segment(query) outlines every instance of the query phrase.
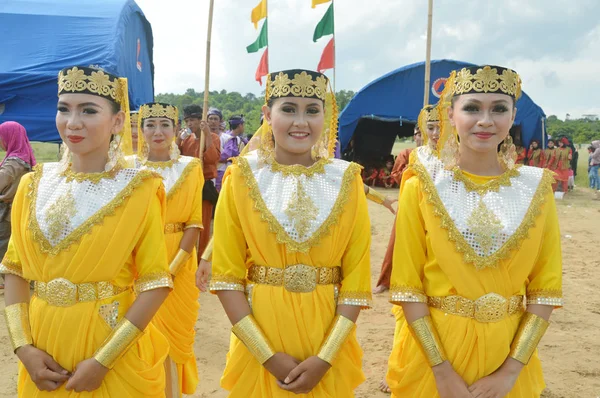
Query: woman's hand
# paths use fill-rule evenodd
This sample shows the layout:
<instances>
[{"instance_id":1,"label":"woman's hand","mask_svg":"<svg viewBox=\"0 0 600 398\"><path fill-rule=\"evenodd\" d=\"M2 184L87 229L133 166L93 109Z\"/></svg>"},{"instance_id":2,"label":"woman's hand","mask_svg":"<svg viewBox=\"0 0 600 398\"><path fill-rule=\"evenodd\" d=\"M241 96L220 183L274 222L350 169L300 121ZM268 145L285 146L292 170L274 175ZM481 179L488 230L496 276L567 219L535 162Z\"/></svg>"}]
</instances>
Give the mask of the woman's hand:
<instances>
[{"instance_id":1,"label":"woman's hand","mask_svg":"<svg viewBox=\"0 0 600 398\"><path fill-rule=\"evenodd\" d=\"M17 349L16 354L25 367L32 380L40 391L53 391L57 389L69 379L69 372L63 368L47 353L34 347L33 345L27 345Z\"/></svg>"},{"instance_id":2,"label":"woman's hand","mask_svg":"<svg viewBox=\"0 0 600 398\"><path fill-rule=\"evenodd\" d=\"M398 200L397 198L390 198L386 196L384 202L382 203L382 207L383 206L392 212L392 214L396 214L396 210L391 205L399 201Z\"/></svg>"},{"instance_id":3,"label":"woman's hand","mask_svg":"<svg viewBox=\"0 0 600 398\"><path fill-rule=\"evenodd\" d=\"M201 292L206 292L208 289L208 285L210 280L211 272L212 266L211 268L211 263L203 259L202 259L198 267L196 274L196 285Z\"/></svg>"},{"instance_id":4,"label":"woman's hand","mask_svg":"<svg viewBox=\"0 0 600 398\"><path fill-rule=\"evenodd\" d=\"M90 392L94 391L100 387L104 378L108 372L109 369L100 364L96 359L91 358L81 362L77 365L73 374L67 383L65 387L67 391L83 392L85 391Z\"/></svg>"},{"instance_id":5,"label":"woman's hand","mask_svg":"<svg viewBox=\"0 0 600 398\"><path fill-rule=\"evenodd\" d=\"M438 392L441 398L472 398L473 396L469 390L466 383L456 372L448 361L446 361L441 364L433 367L432 369L435 379Z\"/></svg>"},{"instance_id":6,"label":"woman's hand","mask_svg":"<svg viewBox=\"0 0 600 398\"><path fill-rule=\"evenodd\" d=\"M292 392L296 394L305 394L310 393L313 389L322 379L331 366L330 364L316 356L312 356L305 360L292 370L283 382L278 380L278 386L284 390Z\"/></svg>"},{"instance_id":7,"label":"woman's hand","mask_svg":"<svg viewBox=\"0 0 600 398\"><path fill-rule=\"evenodd\" d=\"M289 355L281 352L278 352L265 362L263 366L275 377L278 381L283 380L290 374L290 372L300 364L300 361Z\"/></svg>"},{"instance_id":8,"label":"woman's hand","mask_svg":"<svg viewBox=\"0 0 600 398\"><path fill-rule=\"evenodd\" d=\"M500 368L490 375L479 380L469 387L469 390L474 398L501 398L506 396L512 390L521 371L524 365L517 361L511 358L507 358L505 362Z\"/></svg>"}]
</instances>

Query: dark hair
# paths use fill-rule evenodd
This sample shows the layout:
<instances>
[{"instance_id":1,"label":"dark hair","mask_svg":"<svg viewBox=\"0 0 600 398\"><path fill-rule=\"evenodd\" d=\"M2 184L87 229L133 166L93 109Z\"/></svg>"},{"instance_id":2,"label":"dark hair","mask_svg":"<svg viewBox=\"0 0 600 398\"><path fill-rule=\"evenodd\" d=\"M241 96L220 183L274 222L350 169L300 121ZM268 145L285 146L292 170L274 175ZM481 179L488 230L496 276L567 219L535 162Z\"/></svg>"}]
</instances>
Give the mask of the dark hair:
<instances>
[{"instance_id":1,"label":"dark hair","mask_svg":"<svg viewBox=\"0 0 600 398\"><path fill-rule=\"evenodd\" d=\"M192 104L185 107L184 108L184 119L188 117L199 117L197 116L190 116L193 115L198 114L202 115L203 113L203 108L199 105L196 104Z\"/></svg>"},{"instance_id":2,"label":"dark hair","mask_svg":"<svg viewBox=\"0 0 600 398\"><path fill-rule=\"evenodd\" d=\"M595 148L594 147L590 145L590 146L587 147L588 151L594 152L595 150Z\"/></svg>"}]
</instances>

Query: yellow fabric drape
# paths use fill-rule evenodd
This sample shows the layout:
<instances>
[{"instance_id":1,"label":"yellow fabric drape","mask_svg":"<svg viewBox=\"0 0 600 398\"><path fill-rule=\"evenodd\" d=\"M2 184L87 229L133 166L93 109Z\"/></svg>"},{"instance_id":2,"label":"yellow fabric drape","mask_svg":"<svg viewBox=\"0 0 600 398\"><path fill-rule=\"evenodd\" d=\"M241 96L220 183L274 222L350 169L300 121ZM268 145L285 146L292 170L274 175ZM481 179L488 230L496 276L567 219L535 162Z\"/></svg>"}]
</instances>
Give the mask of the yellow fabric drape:
<instances>
[{"instance_id":1,"label":"yellow fabric drape","mask_svg":"<svg viewBox=\"0 0 600 398\"><path fill-rule=\"evenodd\" d=\"M254 24L255 30L258 26L258 22L263 19L268 17L267 16L267 0L261 0L259 4L252 10L251 15L251 22Z\"/></svg>"},{"instance_id":2,"label":"yellow fabric drape","mask_svg":"<svg viewBox=\"0 0 600 398\"><path fill-rule=\"evenodd\" d=\"M213 262L213 280L244 283L247 269L255 264L281 268L293 264L303 264L318 267L328 267L341 266L343 277L339 295L370 292L370 225L362 181L358 173L353 177L348 201L337 223L317 246L312 247L307 253L287 251L284 245L277 243L276 236L269 229L269 225L254 208L254 204L249 198L249 190L238 164L228 167L217 207L215 222ZM326 333L335 316L336 308L334 285L320 285L310 293L291 293L281 286L254 285L249 295L254 317L277 352L284 352L302 361L317 354ZM221 381L222 387L230 391L230 397L297 397L279 388L274 377L255 359L238 339L232 335L226 368ZM353 390L365 379L361 369L362 351L353 332L345 343L332 367L311 393L301 396L308 397L353 397Z\"/></svg>"},{"instance_id":3,"label":"yellow fabric drape","mask_svg":"<svg viewBox=\"0 0 600 398\"><path fill-rule=\"evenodd\" d=\"M420 177L405 173L397 218L396 240L391 284L412 289L428 296L459 295L473 300L492 292L508 297L515 295L546 295L550 297L561 291L562 275L561 271L562 263L558 223L556 207L551 189L546 190L541 211L527 237L522 241L520 249L513 252L511 256L494 267L478 271L473 265L465 263L462 254L457 252L433 207L428 201ZM508 356L511 343L519 324L521 315L513 315L495 323L479 323L473 319L444 313L430 307L433 322L438 331L449 360L457 372L469 385L496 370ZM393 350L390 356L387 378L394 397L438 397L434 376L421 349L403 321L395 338ZM509 397L538 397L545 387L540 361L536 353L522 371ZM481 177L465 173L469 179L479 184L487 182L495 177Z\"/></svg>"},{"instance_id":4,"label":"yellow fabric drape","mask_svg":"<svg viewBox=\"0 0 600 398\"><path fill-rule=\"evenodd\" d=\"M3 262L12 264L12 272L21 274L24 279L46 282L58 278L64 278L74 283L109 281L118 287L131 287L136 280L151 278L155 275L165 275L168 271L167 255L163 232L165 195L161 180L154 176L144 179L123 203L68 248L53 256L42 251L39 243L32 239L32 233L29 227L31 198L29 193L33 172L23 177L13 203L12 211L13 229L8 251ZM91 357L111 332L111 328L100 312L101 305L118 303L118 319L123 317L135 299L132 288L117 296L92 302L83 302L67 307L53 306L33 295L30 302L30 319L34 345L52 356L61 366L72 372L77 364ZM27 398L44 397L164 397L165 378L163 364L168 352L168 341L151 323L136 344L128 350L104 379L100 388L92 393L81 393L67 392L63 386L54 392L40 392L23 366L19 365L18 388L19 397Z\"/></svg>"}]
</instances>

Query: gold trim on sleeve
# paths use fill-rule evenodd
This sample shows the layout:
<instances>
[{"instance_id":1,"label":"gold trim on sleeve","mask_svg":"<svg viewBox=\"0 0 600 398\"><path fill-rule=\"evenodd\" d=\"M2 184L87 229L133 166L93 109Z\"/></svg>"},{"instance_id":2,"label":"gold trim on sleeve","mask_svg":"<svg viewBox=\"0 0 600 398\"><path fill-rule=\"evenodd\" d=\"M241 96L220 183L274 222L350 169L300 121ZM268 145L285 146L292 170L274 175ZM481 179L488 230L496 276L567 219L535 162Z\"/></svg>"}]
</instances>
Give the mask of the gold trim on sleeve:
<instances>
[{"instance_id":1,"label":"gold trim on sleeve","mask_svg":"<svg viewBox=\"0 0 600 398\"><path fill-rule=\"evenodd\" d=\"M262 366L265 362L275 354L274 349L269 342L260 327L257 323L252 315L247 315L235 324L232 328L232 333L241 341L242 341L248 350Z\"/></svg>"},{"instance_id":2,"label":"gold trim on sleeve","mask_svg":"<svg viewBox=\"0 0 600 398\"><path fill-rule=\"evenodd\" d=\"M171 276L168 272L157 272L159 273L154 273L143 275L135 281L134 286L135 293L139 295L139 294L150 290L167 287L171 289L173 288L173 282Z\"/></svg>"},{"instance_id":3,"label":"gold trim on sleeve","mask_svg":"<svg viewBox=\"0 0 600 398\"><path fill-rule=\"evenodd\" d=\"M319 244L322 238L328 235L330 228L338 223L341 214L349 198L355 176L359 173L362 167L355 163L351 163L345 171L337 199L328 217L314 233L311 237L302 242L298 242L290 237L272 213L270 212L265 203L251 168L247 160L240 156L236 160L243 178L248 186L249 195L253 202L255 210L259 212L263 221L267 222L270 231L276 235L277 243L286 245L286 250L296 252L306 253L313 247ZM362 185L357 189L363 189Z\"/></svg>"},{"instance_id":4,"label":"gold trim on sleeve","mask_svg":"<svg viewBox=\"0 0 600 398\"><path fill-rule=\"evenodd\" d=\"M350 334L351 334L355 327L355 323L349 319L341 315L337 315L325 337L317 356L324 361L332 365L339 352Z\"/></svg>"},{"instance_id":5,"label":"gold trim on sleeve","mask_svg":"<svg viewBox=\"0 0 600 398\"><path fill-rule=\"evenodd\" d=\"M531 304L548 305L556 307L563 307L563 295L561 289L550 289L546 290L542 289L537 289L535 290L527 291L526 298L526 303L527 305Z\"/></svg>"},{"instance_id":6,"label":"gold trim on sleeve","mask_svg":"<svg viewBox=\"0 0 600 398\"><path fill-rule=\"evenodd\" d=\"M204 228L204 226L200 223L191 223L189 224L185 224L184 231L188 230L189 229L195 228L203 230Z\"/></svg>"},{"instance_id":7,"label":"gold trim on sleeve","mask_svg":"<svg viewBox=\"0 0 600 398\"><path fill-rule=\"evenodd\" d=\"M23 277L22 270L22 266L12 261L6 257L4 257L4 258L0 264L0 274L12 274L21 277Z\"/></svg>"},{"instance_id":8,"label":"gold trim on sleeve","mask_svg":"<svg viewBox=\"0 0 600 398\"><path fill-rule=\"evenodd\" d=\"M530 312L526 312L523 316L516 334L513 340L509 356L525 365L527 365L530 359L538 345L542 337L545 333L549 325L549 322L542 318Z\"/></svg>"},{"instance_id":9,"label":"gold trim on sleeve","mask_svg":"<svg viewBox=\"0 0 600 398\"><path fill-rule=\"evenodd\" d=\"M17 303L7 306L5 309L5 319L9 333L14 353L19 348L26 345L32 345L33 343L29 318L29 303Z\"/></svg>"},{"instance_id":10,"label":"gold trim on sleeve","mask_svg":"<svg viewBox=\"0 0 600 398\"><path fill-rule=\"evenodd\" d=\"M339 294L337 304L340 305L358 306L363 309L367 309L372 307L372 296L371 292L349 291L344 291L342 290Z\"/></svg>"},{"instance_id":11,"label":"gold trim on sleeve","mask_svg":"<svg viewBox=\"0 0 600 398\"><path fill-rule=\"evenodd\" d=\"M209 286L209 290L212 292L229 290L232 291L238 291L245 292L245 280L237 278L231 275L217 275L212 276Z\"/></svg>"},{"instance_id":12,"label":"gold trim on sleeve","mask_svg":"<svg viewBox=\"0 0 600 398\"><path fill-rule=\"evenodd\" d=\"M123 318L106 339L100 348L96 352L93 357L102 365L108 369L112 369L116 363L143 334L144 333L126 318Z\"/></svg>"},{"instance_id":13,"label":"gold trim on sleeve","mask_svg":"<svg viewBox=\"0 0 600 398\"><path fill-rule=\"evenodd\" d=\"M447 357L444 350L439 336L432 322L431 316L427 315L426 317L420 318L409 324L409 327L412 331L416 340L419 342L431 367L438 365L445 361Z\"/></svg>"},{"instance_id":14,"label":"gold trim on sleeve","mask_svg":"<svg viewBox=\"0 0 600 398\"><path fill-rule=\"evenodd\" d=\"M426 294L420 289L412 287L392 285L390 289L390 302L394 304L399 304L403 302L423 303L427 303L428 300Z\"/></svg>"},{"instance_id":15,"label":"gold trim on sleeve","mask_svg":"<svg viewBox=\"0 0 600 398\"><path fill-rule=\"evenodd\" d=\"M366 195L367 198L377 204L383 204L385 200L385 196L371 187L368 187L368 191Z\"/></svg>"}]
</instances>

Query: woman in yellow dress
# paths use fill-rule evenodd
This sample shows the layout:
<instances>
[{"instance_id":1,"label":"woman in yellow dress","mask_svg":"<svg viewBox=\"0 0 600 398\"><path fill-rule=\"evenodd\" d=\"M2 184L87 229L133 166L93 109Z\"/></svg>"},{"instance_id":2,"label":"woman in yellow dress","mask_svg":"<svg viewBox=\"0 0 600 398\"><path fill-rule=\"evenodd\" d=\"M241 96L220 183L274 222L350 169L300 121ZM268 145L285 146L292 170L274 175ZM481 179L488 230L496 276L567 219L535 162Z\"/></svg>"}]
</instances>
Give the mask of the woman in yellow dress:
<instances>
[{"instance_id":1,"label":"woman in yellow dress","mask_svg":"<svg viewBox=\"0 0 600 398\"><path fill-rule=\"evenodd\" d=\"M360 166L332 158L337 128L337 111L327 78L320 73L303 70L291 70L269 74L265 104L265 124L259 149L239 157L227 170L216 211L211 291L216 292L233 326L229 353L221 385L230 392L230 397L291 397L301 394L306 397L353 397L353 390L365 379L361 368L362 352L355 335L355 322L361 309L371 306L369 250L370 230L366 201L360 176Z\"/></svg>"},{"instance_id":2,"label":"woman in yellow dress","mask_svg":"<svg viewBox=\"0 0 600 398\"><path fill-rule=\"evenodd\" d=\"M171 262L170 271L174 279L174 288L155 316L153 322L169 341L170 352L165 364L167 381L166 390L167 397L178 397L184 394L194 394L198 383L198 373L193 348L195 336L195 327L199 306L198 300L199 292L195 285L195 274L197 267L197 258L195 246L202 228L202 190L204 181L201 164L197 158L181 156L175 141L176 125L178 118L177 108L169 104L149 103L141 106L138 118L141 133L138 138L138 154L135 167L154 171L162 176L167 194L167 209L165 231L168 258Z\"/></svg>"},{"instance_id":3,"label":"woman in yellow dress","mask_svg":"<svg viewBox=\"0 0 600 398\"><path fill-rule=\"evenodd\" d=\"M168 341L150 322L172 287L163 232L165 195L161 177L149 171L126 168L124 154L130 145L127 81L95 68L71 67L60 71L58 78L59 93L56 120L57 128L68 149L60 163L44 163L22 178L12 207L13 233L0 269L6 276L5 313L13 347L20 360L18 382L19 397L163 397L165 388L164 361L168 353ZM30 298L29 281L34 281L34 295Z\"/></svg>"},{"instance_id":4,"label":"woman in yellow dress","mask_svg":"<svg viewBox=\"0 0 600 398\"><path fill-rule=\"evenodd\" d=\"M397 336L390 359L387 380L394 397L539 397L545 387L540 362L535 349L547 327L552 310L562 305L560 235L552 188L553 176L545 170L526 166L515 166L516 152L508 136L515 117L515 103L521 94L520 78L514 71L499 67L482 66L463 69L451 75L441 99L440 110L442 132L438 147L441 159L418 156L405 174L399 208L392 277L391 302L402 306L406 321ZM503 142L500 156L496 148Z\"/></svg>"}]
</instances>

